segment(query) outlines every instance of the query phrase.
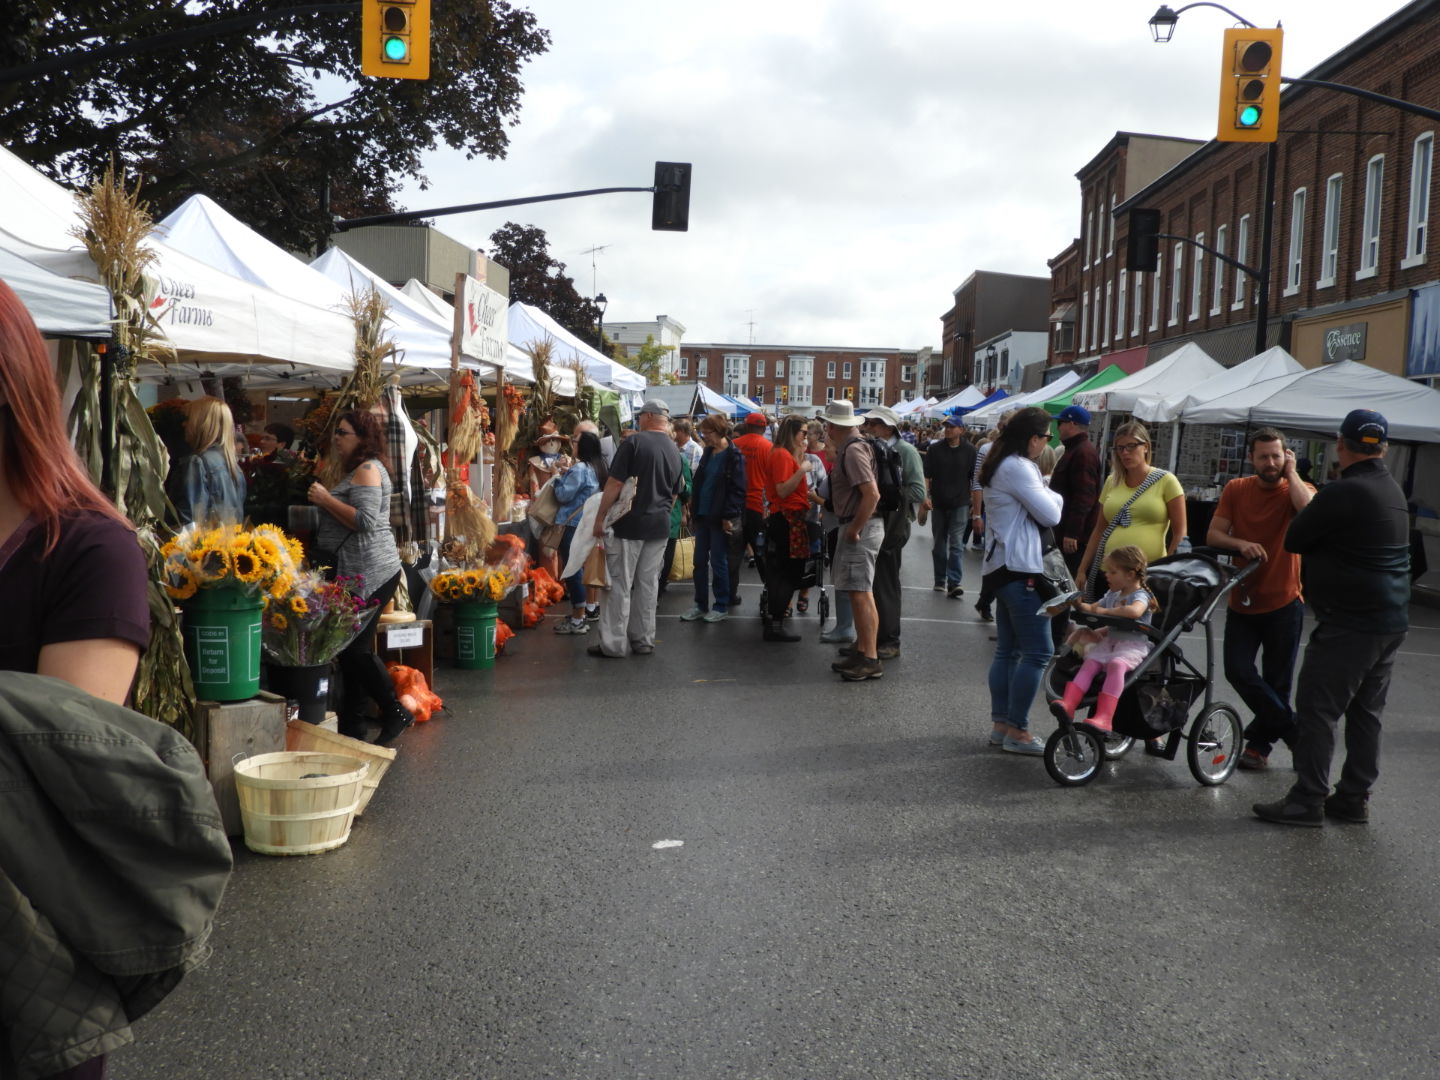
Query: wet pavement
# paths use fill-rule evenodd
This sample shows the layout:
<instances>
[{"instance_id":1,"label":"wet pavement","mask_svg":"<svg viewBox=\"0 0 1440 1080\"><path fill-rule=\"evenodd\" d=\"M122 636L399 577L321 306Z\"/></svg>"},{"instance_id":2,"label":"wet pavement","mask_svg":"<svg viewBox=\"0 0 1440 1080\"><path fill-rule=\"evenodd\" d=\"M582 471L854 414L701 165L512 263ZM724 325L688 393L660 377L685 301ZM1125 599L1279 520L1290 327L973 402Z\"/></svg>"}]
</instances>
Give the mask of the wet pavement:
<instances>
[{"instance_id":1,"label":"wet pavement","mask_svg":"<svg viewBox=\"0 0 1440 1080\"><path fill-rule=\"evenodd\" d=\"M585 656L596 635L558 637L546 626L517 636L493 672L440 671L436 681L451 710L398 740L399 756L346 847L316 857L268 858L243 850L216 927L214 957L137 1027L138 1044L111 1057L113 1080L223 1078L1007 1078L1432 1078L1440 1074L1440 1031L1434 1021L1440 949L1440 845L1436 845L1440 612L1416 607L1387 710L1384 754L1370 825L1295 830L1254 821L1249 804L1282 795L1291 776L1283 747L1270 774L1241 773L1216 789L1197 785L1185 765L1131 753L1082 789L1058 788L1038 760L990 750L986 678L992 628L975 617L976 555L967 555L964 601L931 592L927 530L919 530L907 551L903 654L879 681L847 685L831 672L812 606L802 644L762 644L753 583L737 616L717 625L679 623L690 586L670 586L654 656L616 661ZM1054 727L1038 706L1031 717L1042 735Z\"/></svg>"}]
</instances>

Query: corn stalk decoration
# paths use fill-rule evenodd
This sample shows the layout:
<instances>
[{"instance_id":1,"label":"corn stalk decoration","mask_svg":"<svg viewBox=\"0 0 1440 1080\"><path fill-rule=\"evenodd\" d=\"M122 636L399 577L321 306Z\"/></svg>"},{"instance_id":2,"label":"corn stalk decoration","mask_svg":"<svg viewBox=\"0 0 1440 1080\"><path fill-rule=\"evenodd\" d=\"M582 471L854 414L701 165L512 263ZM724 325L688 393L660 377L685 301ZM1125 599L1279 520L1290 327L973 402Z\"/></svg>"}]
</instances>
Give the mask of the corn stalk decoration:
<instances>
[{"instance_id":1,"label":"corn stalk decoration","mask_svg":"<svg viewBox=\"0 0 1440 1080\"><path fill-rule=\"evenodd\" d=\"M69 418L77 451L98 485L108 460L112 475L108 495L134 526L149 569L148 598L151 620L151 644L141 657L134 694L135 710L174 727L194 742L194 690L172 601L164 591L160 546L171 534L165 523L169 503L163 487L170 457L136 393L135 364L145 362L168 362L175 355L148 309L155 294L155 281L144 273L156 256L144 243L153 226L147 205L139 200L139 183L130 191L115 177L113 164L89 192L77 195L81 225L74 230L97 267L117 311L111 353L113 372L108 389L102 386L99 356L81 343L67 342L61 353L61 383L78 370L80 388ZM107 443L103 429L101 394L108 392L112 426Z\"/></svg>"},{"instance_id":2,"label":"corn stalk decoration","mask_svg":"<svg viewBox=\"0 0 1440 1080\"><path fill-rule=\"evenodd\" d=\"M373 284L362 291L346 295L347 312L355 327L355 366L336 393L316 448L325 458L319 477L326 487L333 487L341 480L342 464L329 453L339 416L348 410L367 411L380 402L385 386L384 364L398 354L398 346L387 333L385 325L389 317L388 303Z\"/></svg>"}]
</instances>

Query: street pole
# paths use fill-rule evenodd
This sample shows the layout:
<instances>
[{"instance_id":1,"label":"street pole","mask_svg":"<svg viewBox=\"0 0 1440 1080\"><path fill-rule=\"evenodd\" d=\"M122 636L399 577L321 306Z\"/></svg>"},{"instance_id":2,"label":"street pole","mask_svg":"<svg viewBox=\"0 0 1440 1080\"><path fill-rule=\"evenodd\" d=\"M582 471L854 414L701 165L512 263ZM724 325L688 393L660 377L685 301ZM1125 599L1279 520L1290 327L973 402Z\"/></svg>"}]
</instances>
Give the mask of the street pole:
<instances>
[{"instance_id":1,"label":"street pole","mask_svg":"<svg viewBox=\"0 0 1440 1080\"><path fill-rule=\"evenodd\" d=\"M1261 255L1259 271L1255 355L1267 349L1269 307L1272 270L1272 244L1275 188L1277 168L1277 140L1268 144L1266 156L1266 175L1264 187L1262 215Z\"/></svg>"}]
</instances>

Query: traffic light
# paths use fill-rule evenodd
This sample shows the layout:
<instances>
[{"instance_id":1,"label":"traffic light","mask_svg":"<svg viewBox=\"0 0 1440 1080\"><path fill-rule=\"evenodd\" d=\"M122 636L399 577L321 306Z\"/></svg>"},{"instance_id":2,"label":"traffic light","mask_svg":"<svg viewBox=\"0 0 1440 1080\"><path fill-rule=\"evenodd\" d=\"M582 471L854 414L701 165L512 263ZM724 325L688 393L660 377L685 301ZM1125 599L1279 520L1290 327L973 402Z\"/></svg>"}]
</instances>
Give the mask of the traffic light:
<instances>
[{"instance_id":1,"label":"traffic light","mask_svg":"<svg viewBox=\"0 0 1440 1080\"><path fill-rule=\"evenodd\" d=\"M778 387L779 400L781 404L788 404L789 394L789 389L788 384L783 384Z\"/></svg>"},{"instance_id":2,"label":"traffic light","mask_svg":"<svg viewBox=\"0 0 1440 1080\"><path fill-rule=\"evenodd\" d=\"M848 386L844 388L844 395L845 399L853 402L855 394L854 393L854 386Z\"/></svg>"},{"instance_id":3,"label":"traffic light","mask_svg":"<svg viewBox=\"0 0 1440 1080\"><path fill-rule=\"evenodd\" d=\"M652 214L652 231L688 231L688 216L692 165L688 163L656 162Z\"/></svg>"},{"instance_id":4,"label":"traffic light","mask_svg":"<svg viewBox=\"0 0 1440 1080\"><path fill-rule=\"evenodd\" d=\"M1275 142L1278 136L1281 56L1283 32L1280 28L1266 30L1244 27L1224 31L1225 50L1222 67L1217 140L1231 142Z\"/></svg>"},{"instance_id":5,"label":"traffic light","mask_svg":"<svg viewBox=\"0 0 1440 1080\"><path fill-rule=\"evenodd\" d=\"M1131 208L1129 218L1125 268L1132 272L1154 273L1158 268L1159 248L1158 235L1161 229L1162 215L1159 209Z\"/></svg>"},{"instance_id":6,"label":"traffic light","mask_svg":"<svg viewBox=\"0 0 1440 1080\"><path fill-rule=\"evenodd\" d=\"M430 36L430 0L362 0L362 45L361 68L363 75L424 80L429 78Z\"/></svg>"}]
</instances>

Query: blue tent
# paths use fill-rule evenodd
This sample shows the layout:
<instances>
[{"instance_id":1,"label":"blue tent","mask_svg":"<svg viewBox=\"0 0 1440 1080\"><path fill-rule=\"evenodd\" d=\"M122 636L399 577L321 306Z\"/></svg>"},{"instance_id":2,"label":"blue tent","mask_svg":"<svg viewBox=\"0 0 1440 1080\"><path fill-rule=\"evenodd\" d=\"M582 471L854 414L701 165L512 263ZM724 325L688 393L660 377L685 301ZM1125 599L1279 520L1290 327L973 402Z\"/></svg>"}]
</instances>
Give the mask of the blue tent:
<instances>
[{"instance_id":1,"label":"blue tent","mask_svg":"<svg viewBox=\"0 0 1440 1080\"><path fill-rule=\"evenodd\" d=\"M958 406L948 410L947 415L956 416L961 416L992 404L1009 396L1005 389L998 389L987 397L971 406Z\"/></svg>"}]
</instances>

